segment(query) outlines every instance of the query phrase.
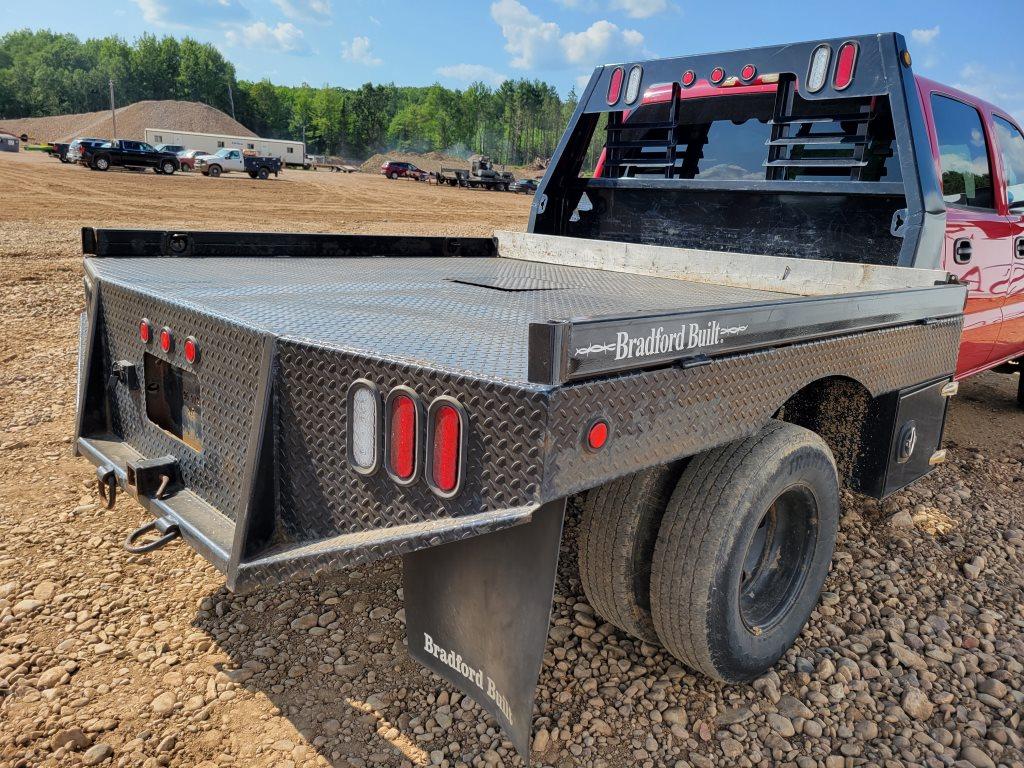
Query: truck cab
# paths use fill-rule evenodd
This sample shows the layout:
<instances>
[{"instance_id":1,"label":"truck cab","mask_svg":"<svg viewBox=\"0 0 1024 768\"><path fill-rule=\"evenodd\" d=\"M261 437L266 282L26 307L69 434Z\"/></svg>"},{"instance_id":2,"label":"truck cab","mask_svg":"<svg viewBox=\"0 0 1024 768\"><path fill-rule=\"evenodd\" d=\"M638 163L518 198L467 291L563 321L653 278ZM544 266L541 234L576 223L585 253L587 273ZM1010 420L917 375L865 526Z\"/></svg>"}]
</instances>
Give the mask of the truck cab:
<instances>
[{"instance_id":1,"label":"truck cab","mask_svg":"<svg viewBox=\"0 0 1024 768\"><path fill-rule=\"evenodd\" d=\"M1024 133L1013 117L1001 109L960 90L918 76L917 83L921 106L927 121L929 139L946 207L947 224L942 252L942 267L969 287L962 340L957 369L958 378L1001 366L1007 366L1024 356Z\"/></svg>"}]
</instances>

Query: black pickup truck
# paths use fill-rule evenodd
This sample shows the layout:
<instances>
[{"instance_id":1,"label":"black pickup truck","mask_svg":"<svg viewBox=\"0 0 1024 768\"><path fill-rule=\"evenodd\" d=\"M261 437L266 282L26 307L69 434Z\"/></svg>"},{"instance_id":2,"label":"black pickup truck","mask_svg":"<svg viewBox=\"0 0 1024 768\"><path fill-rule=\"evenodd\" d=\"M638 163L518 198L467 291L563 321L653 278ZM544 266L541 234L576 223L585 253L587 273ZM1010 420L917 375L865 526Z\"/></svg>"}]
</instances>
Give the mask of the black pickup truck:
<instances>
[{"instance_id":1,"label":"black pickup truck","mask_svg":"<svg viewBox=\"0 0 1024 768\"><path fill-rule=\"evenodd\" d=\"M82 147L80 162L93 170L106 171L113 167L121 167L129 169L139 169L152 168L157 174L172 175L181 167L177 157L173 152L160 151L145 142L121 139L108 142L98 146Z\"/></svg>"},{"instance_id":2,"label":"black pickup truck","mask_svg":"<svg viewBox=\"0 0 1024 768\"><path fill-rule=\"evenodd\" d=\"M578 558L587 597L601 617L639 638L662 645L692 669L729 682L751 680L772 666L796 638L816 603L833 554L842 487L880 499L919 479L945 458L940 442L955 370L967 289L940 267L946 213L904 38L885 34L599 67L593 74L535 196L528 231L477 238L84 229L86 307L82 323L76 450L96 464L99 494L109 505L124 491L154 516L125 541L132 551L154 550L179 536L224 572L229 588L243 591L401 555L409 651L493 713L523 753L528 749L534 688L544 651L566 499L585 493ZM582 167L597 129L605 147L596 173Z\"/></svg>"}]
</instances>

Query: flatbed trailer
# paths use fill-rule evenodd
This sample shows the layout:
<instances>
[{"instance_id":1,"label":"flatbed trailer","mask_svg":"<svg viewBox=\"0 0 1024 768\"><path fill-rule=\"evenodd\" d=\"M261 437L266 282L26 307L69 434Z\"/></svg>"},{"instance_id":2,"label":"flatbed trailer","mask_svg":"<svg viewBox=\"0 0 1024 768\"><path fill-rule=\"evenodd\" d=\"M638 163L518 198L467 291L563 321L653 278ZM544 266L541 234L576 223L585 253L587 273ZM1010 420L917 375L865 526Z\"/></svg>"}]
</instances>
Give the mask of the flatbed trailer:
<instances>
[{"instance_id":1,"label":"flatbed trailer","mask_svg":"<svg viewBox=\"0 0 1024 768\"><path fill-rule=\"evenodd\" d=\"M858 79L819 98L864 105L886 97L885 127L898 149L903 181L821 178L695 183L671 175L683 164L665 160L661 178L635 178L629 153L645 142L666 154L673 145L648 138L663 119L624 126L616 116L648 90L693 69L738 71L748 61L780 76L768 84L778 123L822 44L841 51L843 40L597 69L534 200L529 231L476 238L83 229L87 309L82 319L76 450L96 465L99 493L109 503L126 491L154 516L125 542L132 551L151 551L180 536L223 572L231 590L247 591L401 555L410 654L471 695L501 723L521 753L529 750L533 693L545 645L566 499L586 491L579 566L588 597L600 615L638 638L661 643L691 668L733 683L764 673L791 644L816 602L835 544L840 485L880 499L925 475L943 460L941 436L960 343L966 288L943 271L935 247L943 222L933 168L919 159L912 137L919 110L903 91L902 37L858 37ZM578 173L599 115L611 112L604 173L593 177ZM667 102L674 121L682 99L675 84Z\"/></svg>"}]
</instances>

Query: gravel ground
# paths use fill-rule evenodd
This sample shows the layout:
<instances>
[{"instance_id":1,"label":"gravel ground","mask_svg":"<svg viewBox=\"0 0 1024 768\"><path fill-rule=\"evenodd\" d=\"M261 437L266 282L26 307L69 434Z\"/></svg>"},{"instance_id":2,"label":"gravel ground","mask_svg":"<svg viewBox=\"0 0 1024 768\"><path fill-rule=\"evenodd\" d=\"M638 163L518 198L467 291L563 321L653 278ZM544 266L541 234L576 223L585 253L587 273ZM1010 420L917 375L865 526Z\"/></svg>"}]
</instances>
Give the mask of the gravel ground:
<instances>
[{"instance_id":1,"label":"gravel ground","mask_svg":"<svg viewBox=\"0 0 1024 768\"><path fill-rule=\"evenodd\" d=\"M99 185L87 223L143 226L178 216L184 226L249 225L278 202L283 184L198 185L183 209L174 191L195 180L125 174L91 175L81 169L38 163L29 180L0 165L0 198L18 202L0 214L0 587L0 766L302 766L519 765L510 745L475 704L408 659L405 650L399 561L387 561L336 576L236 598L223 589L221 576L180 542L150 556L130 556L119 542L147 516L129 499L107 512L94 504L89 463L69 457L77 315L81 301L74 208L56 208L54 201L87 194L84 179ZM657 648L633 641L594 615L582 593L574 559L579 506L570 508L535 719L534 764L549 766L827 766L1024 766L1024 467L1024 414L1014 407L1015 379L988 374L964 384L952 407L948 435L951 460L921 483L883 503L846 495L836 561L821 604L798 642L776 669L748 686L721 686L689 673ZM299 217L302 228L398 231L405 218L414 232L478 234L496 226L523 226L526 206L515 196L443 190L353 176L338 186L348 203L316 176L291 175L290 196L310 195L333 213L316 221ZM437 220L438 199L457 205L460 194L467 202L456 228ZM384 225L362 218L369 203L379 211L397 205ZM282 216L270 228L298 226Z\"/></svg>"}]
</instances>

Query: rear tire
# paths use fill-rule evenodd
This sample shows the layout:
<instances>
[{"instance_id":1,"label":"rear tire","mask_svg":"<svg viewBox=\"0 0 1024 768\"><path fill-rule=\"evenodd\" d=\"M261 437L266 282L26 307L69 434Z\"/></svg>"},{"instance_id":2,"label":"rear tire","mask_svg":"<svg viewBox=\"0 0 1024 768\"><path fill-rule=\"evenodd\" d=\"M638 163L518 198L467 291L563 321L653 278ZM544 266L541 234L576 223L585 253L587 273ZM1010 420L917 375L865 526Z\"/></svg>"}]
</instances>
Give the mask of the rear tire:
<instances>
[{"instance_id":1,"label":"rear tire","mask_svg":"<svg viewBox=\"0 0 1024 768\"><path fill-rule=\"evenodd\" d=\"M270 174L267 168L261 167L257 173L258 179L263 180L267 180Z\"/></svg>"},{"instance_id":2,"label":"rear tire","mask_svg":"<svg viewBox=\"0 0 1024 768\"><path fill-rule=\"evenodd\" d=\"M95 159L92 164L91 167L96 170L103 171L109 170L110 164L109 158L101 156Z\"/></svg>"},{"instance_id":3,"label":"rear tire","mask_svg":"<svg viewBox=\"0 0 1024 768\"><path fill-rule=\"evenodd\" d=\"M388 178L392 180L396 180L398 178L398 174L396 172L393 172L389 173Z\"/></svg>"},{"instance_id":4,"label":"rear tire","mask_svg":"<svg viewBox=\"0 0 1024 768\"><path fill-rule=\"evenodd\" d=\"M166 175L173 175L176 169L174 163L170 161L164 161L161 166L161 172Z\"/></svg>"},{"instance_id":5,"label":"rear tire","mask_svg":"<svg viewBox=\"0 0 1024 768\"><path fill-rule=\"evenodd\" d=\"M678 464L654 467L613 481L589 491L583 506L578 555L579 570L584 592L597 614L627 633L646 641L659 643L650 610L651 562L660 521L679 474Z\"/></svg>"},{"instance_id":6,"label":"rear tire","mask_svg":"<svg viewBox=\"0 0 1024 768\"><path fill-rule=\"evenodd\" d=\"M665 648L693 670L730 684L754 679L772 667L798 637L817 601L832 559L839 514L839 489L835 459L824 441L812 431L775 420L756 435L693 458L684 471L666 509L656 543L651 578L651 610L657 634Z\"/></svg>"}]
</instances>

